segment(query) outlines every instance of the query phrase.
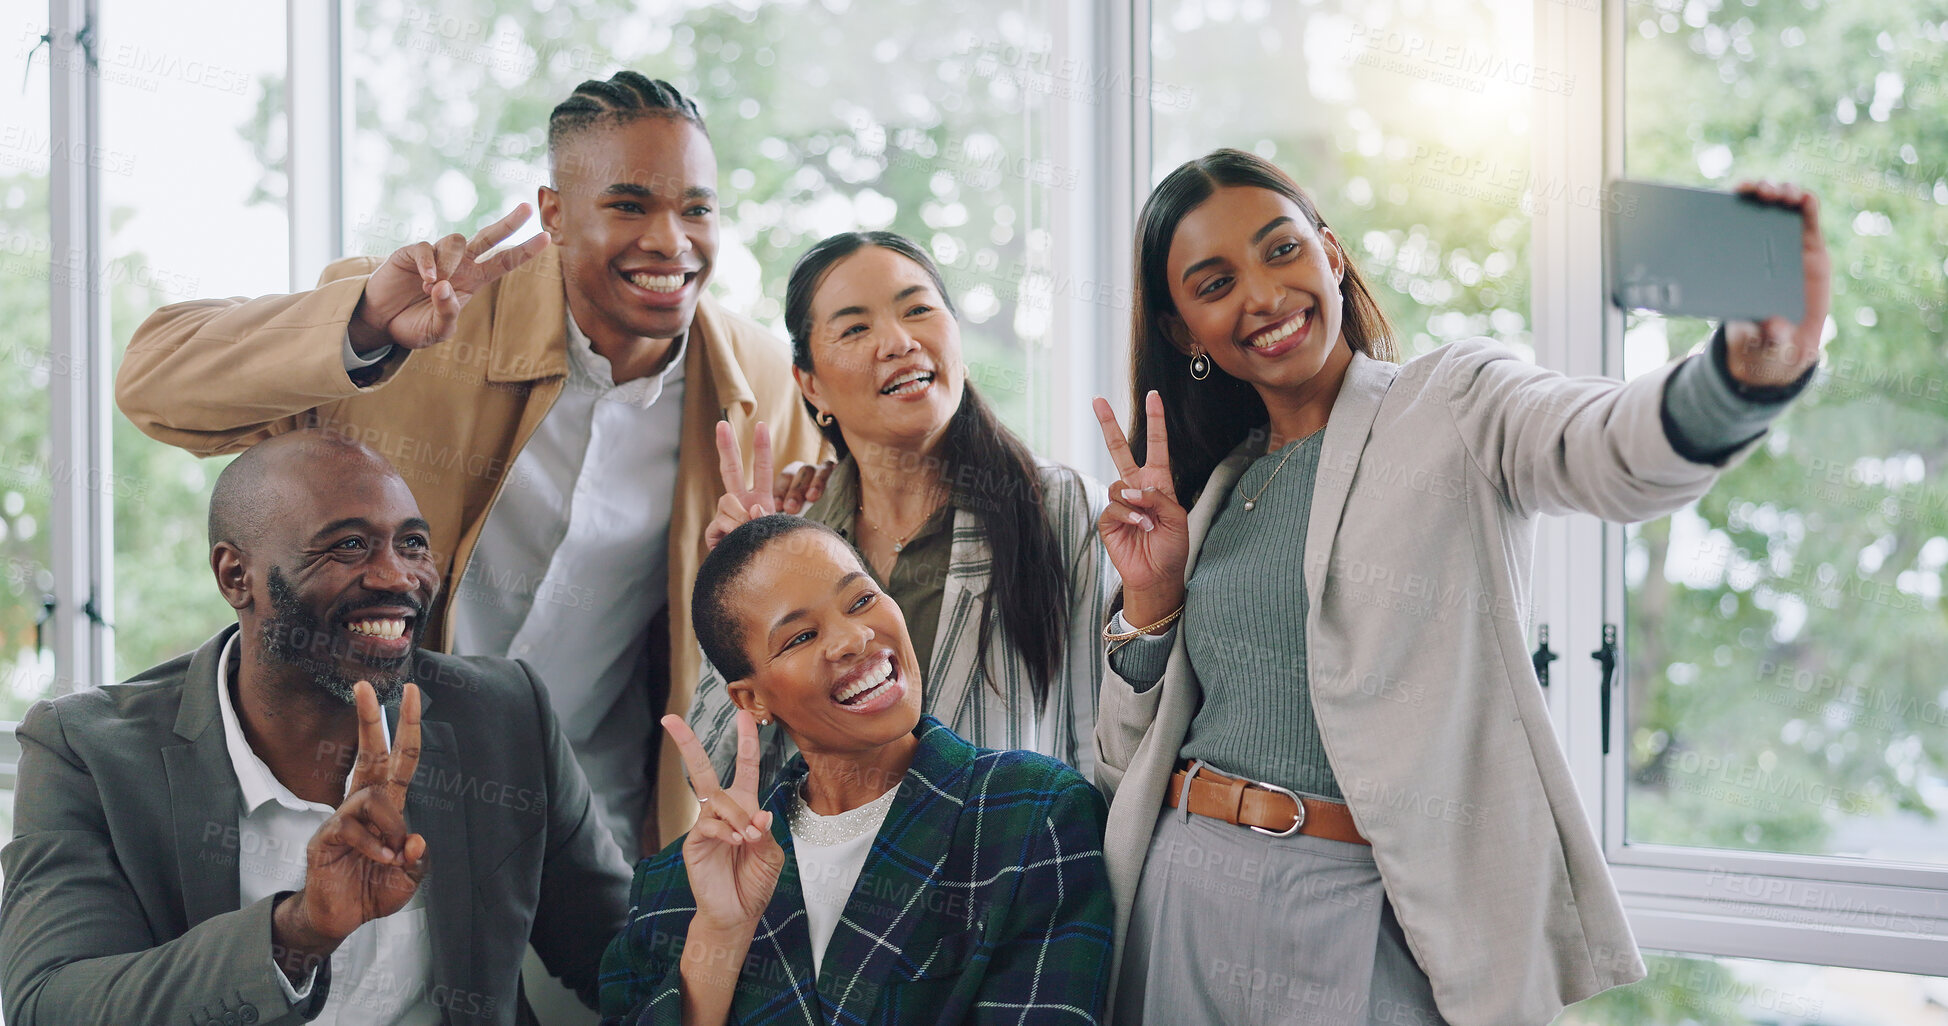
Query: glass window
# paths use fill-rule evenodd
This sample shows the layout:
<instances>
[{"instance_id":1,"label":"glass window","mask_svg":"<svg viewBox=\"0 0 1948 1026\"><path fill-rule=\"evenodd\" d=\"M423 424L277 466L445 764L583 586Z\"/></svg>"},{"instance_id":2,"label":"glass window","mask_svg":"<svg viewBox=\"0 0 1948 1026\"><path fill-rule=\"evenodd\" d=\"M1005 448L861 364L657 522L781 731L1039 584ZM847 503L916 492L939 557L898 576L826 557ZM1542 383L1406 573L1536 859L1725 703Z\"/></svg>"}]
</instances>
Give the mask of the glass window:
<instances>
[{"instance_id":1,"label":"glass window","mask_svg":"<svg viewBox=\"0 0 1948 1026\"><path fill-rule=\"evenodd\" d=\"M1645 952L1647 977L1635 984L1615 989L1564 1011L1556 1026L1866 1026L1936 1026L1948 1020L1948 978L1744 959L1717 959Z\"/></svg>"},{"instance_id":2,"label":"glass window","mask_svg":"<svg viewBox=\"0 0 1948 1026\"><path fill-rule=\"evenodd\" d=\"M1593 78L1538 62L1531 42L1533 4L1509 0L1394 5L1345 0L1300 4L1255 0L1157 0L1149 37L1152 61L1153 181L1180 164L1222 146L1249 150L1280 164L1311 193L1323 217L1378 290L1408 358L1455 339L1486 334L1530 355L1528 250L1532 208L1550 186L1531 173L1530 120L1538 94L1600 88Z\"/></svg>"},{"instance_id":3,"label":"glass window","mask_svg":"<svg viewBox=\"0 0 1948 1026\"><path fill-rule=\"evenodd\" d=\"M288 291L288 235L282 169L285 38L283 7L239 0L201 0L165 5L117 0L102 0L97 54L101 78L103 198L110 227L105 269L114 352L120 354L136 326L160 305L209 296L252 295ZM198 646L235 616L216 592L209 569L205 527L208 494L224 461L203 461L141 435L125 417L113 416L114 470L105 479L115 491L114 622L118 679Z\"/></svg>"},{"instance_id":4,"label":"glass window","mask_svg":"<svg viewBox=\"0 0 1948 1026\"><path fill-rule=\"evenodd\" d=\"M26 63L25 87L0 89L0 324L8 325L0 349L0 521L0 721L15 721L49 689L54 673L51 651L43 655L36 644L43 603L53 589L49 524L52 489L49 394L52 377L66 370L50 359L50 278L53 267L49 213L49 175L55 159L67 160L68 151L51 143L48 50L42 45ZM23 29L16 49L25 58L41 28ZM0 829L11 835L10 816L0 819Z\"/></svg>"},{"instance_id":5,"label":"glass window","mask_svg":"<svg viewBox=\"0 0 1948 1026\"><path fill-rule=\"evenodd\" d=\"M1628 841L1948 864L1948 689L1943 676L1943 569L1948 566L1948 376L1940 361L1948 235L1948 125L1941 88L1944 25L1938 4L1897 0L1863 20L1851 5L1639 0L1625 10L1627 175L1723 189L1742 179L1794 180L1817 191L1835 275L1825 368L1750 458L1724 476L1708 496L1673 516L1628 529L1626 546ZM1624 339L1624 371L1639 375L1702 341L1708 324L1632 315Z\"/></svg>"},{"instance_id":6,"label":"glass window","mask_svg":"<svg viewBox=\"0 0 1948 1026\"><path fill-rule=\"evenodd\" d=\"M1048 158L1044 132L1054 84L1045 74L1051 45L1044 4L841 0L710 5L669 4L653 18L627 0L562 5L531 0L409 6L359 5L346 59L357 88L347 204L352 251L373 256L450 231L472 232L547 183L545 137L548 114L583 80L605 78L624 67L673 82L704 110L720 168L722 243L711 289L725 304L782 331L784 281L796 256L827 234L854 229L893 229L919 240L939 261L958 309L973 382L1032 446L1041 443L1045 389L1035 352L1048 344L1054 298L1061 285L1049 264L1048 209L1051 193L1088 187Z\"/></svg>"}]
</instances>

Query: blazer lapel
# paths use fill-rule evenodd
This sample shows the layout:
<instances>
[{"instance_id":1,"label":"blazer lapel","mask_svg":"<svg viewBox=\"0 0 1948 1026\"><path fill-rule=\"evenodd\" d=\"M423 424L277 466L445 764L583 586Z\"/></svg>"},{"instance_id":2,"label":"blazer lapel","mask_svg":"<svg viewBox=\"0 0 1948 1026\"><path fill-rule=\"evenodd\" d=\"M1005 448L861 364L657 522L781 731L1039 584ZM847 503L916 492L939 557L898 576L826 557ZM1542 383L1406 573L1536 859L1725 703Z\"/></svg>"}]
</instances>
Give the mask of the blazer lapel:
<instances>
[{"instance_id":1,"label":"blazer lapel","mask_svg":"<svg viewBox=\"0 0 1948 1026\"><path fill-rule=\"evenodd\" d=\"M929 675L923 682L924 706L929 712L952 720L982 671L976 647L958 642L966 631L979 632L978 618L988 615L984 599L988 586L991 557L982 541L977 515L970 510L955 508L950 528L952 535L947 576L943 584L942 606L937 625Z\"/></svg>"},{"instance_id":2,"label":"blazer lapel","mask_svg":"<svg viewBox=\"0 0 1948 1026\"><path fill-rule=\"evenodd\" d=\"M455 993L480 991L484 982L474 978L473 939L475 924L471 853L469 842L465 777L451 723L422 718L422 749L420 762L408 793L407 815L410 828L424 837L430 863L422 885L426 890L434 985ZM432 702L422 689L423 717ZM388 715L396 722L396 709L387 709Z\"/></svg>"},{"instance_id":3,"label":"blazer lapel","mask_svg":"<svg viewBox=\"0 0 1948 1026\"><path fill-rule=\"evenodd\" d=\"M912 765L870 851L826 952L818 982L820 997L833 1022L869 1022L878 1003L881 988L894 974L895 961L907 955L906 940L927 912L925 896L939 878L953 842L964 801L960 791L965 785L959 771L971 760L971 748L929 716L919 726L921 742Z\"/></svg>"},{"instance_id":4,"label":"blazer lapel","mask_svg":"<svg viewBox=\"0 0 1948 1026\"><path fill-rule=\"evenodd\" d=\"M1357 467L1381 404L1398 370L1398 365L1374 360L1356 351L1348 368L1324 431L1307 530L1304 574L1306 591L1313 609L1317 608L1338 525L1348 499Z\"/></svg>"},{"instance_id":5,"label":"blazer lapel","mask_svg":"<svg viewBox=\"0 0 1948 1026\"><path fill-rule=\"evenodd\" d=\"M230 759L217 703L217 670L223 647L238 628L233 624L197 650L186 672L175 731L186 743L163 748L178 871L186 928L239 908L240 896L236 834L241 795Z\"/></svg>"},{"instance_id":6,"label":"blazer lapel","mask_svg":"<svg viewBox=\"0 0 1948 1026\"><path fill-rule=\"evenodd\" d=\"M809 1012L818 1001L801 880L788 825L788 808L804 771L803 761L795 757L782 773L765 805L773 814L772 834L784 852L784 864L771 898L755 932L745 970L733 997L732 1022L793 1021L823 1021ZM779 1014L786 1008L799 1008L804 1012L799 1017Z\"/></svg>"},{"instance_id":7,"label":"blazer lapel","mask_svg":"<svg viewBox=\"0 0 1948 1026\"><path fill-rule=\"evenodd\" d=\"M508 273L500 283L495 296L490 331L490 357L487 380L503 384L567 375L565 286L559 253L552 245L522 266Z\"/></svg>"}]
</instances>

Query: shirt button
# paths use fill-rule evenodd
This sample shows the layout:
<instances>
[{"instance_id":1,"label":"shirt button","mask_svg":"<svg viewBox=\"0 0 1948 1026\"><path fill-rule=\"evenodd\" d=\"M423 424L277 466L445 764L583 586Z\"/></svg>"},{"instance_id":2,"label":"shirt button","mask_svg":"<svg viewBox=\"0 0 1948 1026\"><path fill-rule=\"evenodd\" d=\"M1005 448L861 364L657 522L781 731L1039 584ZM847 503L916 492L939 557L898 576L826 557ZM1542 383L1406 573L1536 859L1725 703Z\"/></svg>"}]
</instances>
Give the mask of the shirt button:
<instances>
[{"instance_id":1,"label":"shirt button","mask_svg":"<svg viewBox=\"0 0 1948 1026\"><path fill-rule=\"evenodd\" d=\"M531 644L523 643L515 647L515 655L526 655L531 649Z\"/></svg>"}]
</instances>

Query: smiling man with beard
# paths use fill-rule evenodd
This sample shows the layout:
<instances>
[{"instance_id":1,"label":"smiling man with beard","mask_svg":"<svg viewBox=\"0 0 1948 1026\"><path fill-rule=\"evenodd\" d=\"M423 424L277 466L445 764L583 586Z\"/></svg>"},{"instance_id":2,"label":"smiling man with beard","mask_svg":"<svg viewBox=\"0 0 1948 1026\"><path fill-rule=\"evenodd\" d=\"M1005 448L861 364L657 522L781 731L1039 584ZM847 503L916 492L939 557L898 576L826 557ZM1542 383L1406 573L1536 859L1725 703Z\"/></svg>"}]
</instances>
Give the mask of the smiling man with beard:
<instances>
[{"instance_id":1,"label":"smiling man with beard","mask_svg":"<svg viewBox=\"0 0 1948 1026\"><path fill-rule=\"evenodd\" d=\"M14 840L0 854L0 990L8 1023L130 1022L328 1024L532 1023L520 986L522 956L530 942L551 971L593 1007L600 956L626 914L629 876L533 671L523 662L441 655L417 649L440 586L428 525L401 476L380 455L337 434L309 431L282 435L252 448L224 469L210 502L211 570L239 620L197 650L118 685L80 691L33 707L21 725Z\"/></svg>"}]
</instances>

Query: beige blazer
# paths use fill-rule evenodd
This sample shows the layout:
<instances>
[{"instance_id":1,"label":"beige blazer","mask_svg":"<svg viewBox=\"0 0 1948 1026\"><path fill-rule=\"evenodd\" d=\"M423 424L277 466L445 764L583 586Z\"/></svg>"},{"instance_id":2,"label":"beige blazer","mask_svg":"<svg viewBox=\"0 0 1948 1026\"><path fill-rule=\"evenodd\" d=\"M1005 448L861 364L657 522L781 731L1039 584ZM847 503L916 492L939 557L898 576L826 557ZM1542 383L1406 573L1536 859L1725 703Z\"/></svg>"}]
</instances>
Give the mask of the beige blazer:
<instances>
[{"instance_id":1,"label":"beige blazer","mask_svg":"<svg viewBox=\"0 0 1948 1026\"><path fill-rule=\"evenodd\" d=\"M1313 708L1329 759L1360 831L1371 840L1383 882L1414 955L1430 977L1440 1014L1456 1026L1545 1024L1566 1004L1643 977L1644 969L1600 847L1589 826L1529 660L1530 574L1537 514L1583 512L1620 522L1665 515L1707 491L1723 468L1691 463L1673 451L1660 421L1661 396L1674 364L1626 384L1603 378L1570 378L1524 363L1491 341L1458 341L1399 367L1355 355L1326 426L1307 535L1303 585L1311 602L1305 628ZM1108 669L1097 728L1099 785L1113 797L1105 842L1122 939L1167 779L1201 699L1180 632L1162 681L1141 695ZM1189 514L1190 572L1206 533L1253 454L1240 452L1220 464ZM1267 595L1265 616L1294 606Z\"/></svg>"},{"instance_id":2,"label":"beige blazer","mask_svg":"<svg viewBox=\"0 0 1948 1026\"><path fill-rule=\"evenodd\" d=\"M144 434L202 456L236 452L275 434L316 425L355 435L391 460L405 478L429 523L445 572L441 601L430 616L429 648L447 644L452 595L490 510L521 449L558 397L567 379L566 300L559 255L552 247L486 288L464 307L452 339L415 352L395 351L368 380L352 381L342 365L342 339L377 259L362 256L332 263L313 292L252 298L202 300L166 306L149 317L130 341L116 379L116 403ZM823 443L803 409L785 345L757 324L724 310L707 295L700 301L685 353L685 398L679 468L669 535L669 678L652 685L652 702L667 688L667 712L686 712L700 671L688 605L706 528L721 494L714 433L719 418L732 422L747 453L756 420L769 423L778 464L818 458ZM663 750L658 777L660 834L670 839L687 829L695 810L673 748Z\"/></svg>"}]
</instances>

